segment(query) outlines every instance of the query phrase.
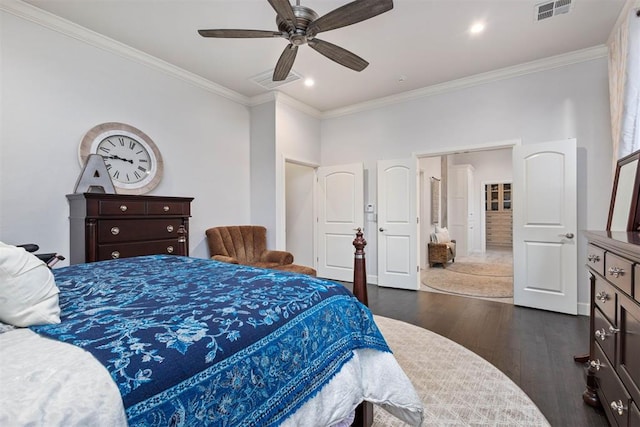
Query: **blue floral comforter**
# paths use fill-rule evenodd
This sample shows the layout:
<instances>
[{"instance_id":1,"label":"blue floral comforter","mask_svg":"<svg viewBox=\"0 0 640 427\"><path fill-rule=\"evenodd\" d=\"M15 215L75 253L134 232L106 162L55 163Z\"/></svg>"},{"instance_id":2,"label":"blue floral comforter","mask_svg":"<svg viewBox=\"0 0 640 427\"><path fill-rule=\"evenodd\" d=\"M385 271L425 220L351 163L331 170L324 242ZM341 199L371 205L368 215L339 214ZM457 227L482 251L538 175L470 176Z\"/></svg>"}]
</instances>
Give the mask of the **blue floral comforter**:
<instances>
[{"instance_id":1,"label":"blue floral comforter","mask_svg":"<svg viewBox=\"0 0 640 427\"><path fill-rule=\"evenodd\" d=\"M107 368L120 389L130 426L163 425L209 425L230 426L253 425L277 425L318 392L352 356L352 349L367 348L389 351L367 308L361 304L340 284L307 276L241 266L194 258L157 255L77 265L54 270L56 282L60 290L61 324L32 327L36 332L83 348L90 352Z\"/></svg>"}]
</instances>

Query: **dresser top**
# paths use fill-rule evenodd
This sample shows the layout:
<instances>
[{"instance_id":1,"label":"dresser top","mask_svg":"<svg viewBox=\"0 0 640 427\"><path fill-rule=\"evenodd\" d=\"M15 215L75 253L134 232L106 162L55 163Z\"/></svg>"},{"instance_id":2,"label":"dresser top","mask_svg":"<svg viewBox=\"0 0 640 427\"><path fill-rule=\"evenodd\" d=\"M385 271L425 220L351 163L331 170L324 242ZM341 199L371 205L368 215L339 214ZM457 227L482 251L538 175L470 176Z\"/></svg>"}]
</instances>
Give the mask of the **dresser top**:
<instances>
[{"instance_id":1,"label":"dresser top","mask_svg":"<svg viewBox=\"0 0 640 427\"><path fill-rule=\"evenodd\" d=\"M76 193L74 194L69 194L65 197L69 200L129 200L150 201L157 200L191 202L193 197L160 196L140 195L113 194L99 193Z\"/></svg>"},{"instance_id":2,"label":"dresser top","mask_svg":"<svg viewBox=\"0 0 640 427\"><path fill-rule=\"evenodd\" d=\"M585 231L584 233L589 241L605 248L619 251L636 258L640 258L640 232L634 232L602 231Z\"/></svg>"}]
</instances>

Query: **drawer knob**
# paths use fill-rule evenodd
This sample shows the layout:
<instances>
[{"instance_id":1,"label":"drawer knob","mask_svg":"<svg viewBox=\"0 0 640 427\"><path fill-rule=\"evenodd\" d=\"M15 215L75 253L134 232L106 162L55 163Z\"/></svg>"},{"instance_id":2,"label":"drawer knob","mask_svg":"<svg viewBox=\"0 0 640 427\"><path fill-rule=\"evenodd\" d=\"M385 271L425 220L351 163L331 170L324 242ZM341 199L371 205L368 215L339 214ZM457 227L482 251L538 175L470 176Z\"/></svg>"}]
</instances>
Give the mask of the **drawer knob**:
<instances>
[{"instance_id":1,"label":"drawer knob","mask_svg":"<svg viewBox=\"0 0 640 427\"><path fill-rule=\"evenodd\" d=\"M600 259L599 255L593 254L589 254L588 257L588 261L595 263L599 262L600 260Z\"/></svg>"},{"instance_id":2,"label":"drawer knob","mask_svg":"<svg viewBox=\"0 0 640 427\"><path fill-rule=\"evenodd\" d=\"M609 299L609 295L604 291L600 291L596 296L596 300L597 299L603 303L604 303Z\"/></svg>"},{"instance_id":3,"label":"drawer knob","mask_svg":"<svg viewBox=\"0 0 640 427\"><path fill-rule=\"evenodd\" d=\"M171 254L172 252L173 254L174 250L173 246L168 246L167 248L167 252Z\"/></svg>"},{"instance_id":4,"label":"drawer knob","mask_svg":"<svg viewBox=\"0 0 640 427\"><path fill-rule=\"evenodd\" d=\"M120 231L119 227L112 227L111 230L110 230L113 235L117 235L121 232Z\"/></svg>"},{"instance_id":5,"label":"drawer knob","mask_svg":"<svg viewBox=\"0 0 640 427\"><path fill-rule=\"evenodd\" d=\"M595 334L595 337L603 341L606 339L606 331L603 327L602 329L596 330L594 336Z\"/></svg>"},{"instance_id":6,"label":"drawer knob","mask_svg":"<svg viewBox=\"0 0 640 427\"><path fill-rule=\"evenodd\" d=\"M168 212L170 210L169 206L165 205L164 207L163 205L163 210L164 212Z\"/></svg>"},{"instance_id":7,"label":"drawer knob","mask_svg":"<svg viewBox=\"0 0 640 427\"><path fill-rule=\"evenodd\" d=\"M599 371L601 367L602 366L600 361L598 360L600 359L595 359L597 360L591 360L589 365L597 371Z\"/></svg>"},{"instance_id":8,"label":"drawer knob","mask_svg":"<svg viewBox=\"0 0 640 427\"><path fill-rule=\"evenodd\" d=\"M121 204L120 209L122 212L126 212L128 208L127 207L126 205L122 205Z\"/></svg>"},{"instance_id":9,"label":"drawer knob","mask_svg":"<svg viewBox=\"0 0 640 427\"><path fill-rule=\"evenodd\" d=\"M621 399L617 401L615 401L611 402L610 406L613 411L617 412L617 414L621 416L624 414L624 410L627 409L624 405Z\"/></svg>"},{"instance_id":10,"label":"drawer knob","mask_svg":"<svg viewBox=\"0 0 640 427\"><path fill-rule=\"evenodd\" d=\"M120 257L120 253L117 251L113 251L111 254L111 258L114 259L118 259Z\"/></svg>"},{"instance_id":11,"label":"drawer knob","mask_svg":"<svg viewBox=\"0 0 640 427\"><path fill-rule=\"evenodd\" d=\"M608 270L609 274L614 277L617 278L620 276L624 275L624 270L623 268L615 267L610 267Z\"/></svg>"},{"instance_id":12,"label":"drawer knob","mask_svg":"<svg viewBox=\"0 0 640 427\"><path fill-rule=\"evenodd\" d=\"M174 227L172 225L168 225L166 229L167 229L167 231L171 233L172 232L174 231Z\"/></svg>"}]
</instances>

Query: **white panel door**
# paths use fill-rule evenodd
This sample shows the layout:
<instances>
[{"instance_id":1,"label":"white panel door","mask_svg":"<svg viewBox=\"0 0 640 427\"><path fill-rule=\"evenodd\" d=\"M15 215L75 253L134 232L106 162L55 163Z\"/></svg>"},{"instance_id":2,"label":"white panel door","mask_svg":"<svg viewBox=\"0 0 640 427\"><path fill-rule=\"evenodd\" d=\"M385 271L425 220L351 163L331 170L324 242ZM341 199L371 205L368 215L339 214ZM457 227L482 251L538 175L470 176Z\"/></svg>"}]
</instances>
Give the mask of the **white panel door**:
<instances>
[{"instance_id":1,"label":"white panel door","mask_svg":"<svg viewBox=\"0 0 640 427\"><path fill-rule=\"evenodd\" d=\"M378 237L378 285L382 286L415 290L419 290L418 231L417 186L417 159L377 161Z\"/></svg>"},{"instance_id":2,"label":"white panel door","mask_svg":"<svg viewBox=\"0 0 640 427\"><path fill-rule=\"evenodd\" d=\"M518 146L513 148L514 186L513 200L514 240L514 304L577 315L577 254L576 167L576 139L569 140Z\"/></svg>"},{"instance_id":3,"label":"white panel door","mask_svg":"<svg viewBox=\"0 0 640 427\"><path fill-rule=\"evenodd\" d=\"M364 168L362 163L351 164L317 168L318 190L318 255L317 272L318 276L335 280L348 281L353 281L354 250L353 243L356 228L364 228Z\"/></svg>"}]
</instances>

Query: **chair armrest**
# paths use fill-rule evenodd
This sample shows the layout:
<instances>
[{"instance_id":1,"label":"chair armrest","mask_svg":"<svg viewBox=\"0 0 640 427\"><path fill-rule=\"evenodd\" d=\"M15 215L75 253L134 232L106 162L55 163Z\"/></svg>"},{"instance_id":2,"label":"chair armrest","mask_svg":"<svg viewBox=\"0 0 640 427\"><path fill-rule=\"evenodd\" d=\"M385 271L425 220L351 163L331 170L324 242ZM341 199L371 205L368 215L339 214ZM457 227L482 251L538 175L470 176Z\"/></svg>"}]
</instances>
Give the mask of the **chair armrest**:
<instances>
[{"instance_id":1,"label":"chair armrest","mask_svg":"<svg viewBox=\"0 0 640 427\"><path fill-rule=\"evenodd\" d=\"M211 259L222 262L230 263L234 264L238 264L238 262L235 258L222 255L215 255L211 257Z\"/></svg>"},{"instance_id":2,"label":"chair armrest","mask_svg":"<svg viewBox=\"0 0 640 427\"><path fill-rule=\"evenodd\" d=\"M294 259L292 253L286 251L270 250L266 250L261 254L260 259L261 262L270 262L277 263L283 265L288 264L292 264Z\"/></svg>"}]
</instances>

